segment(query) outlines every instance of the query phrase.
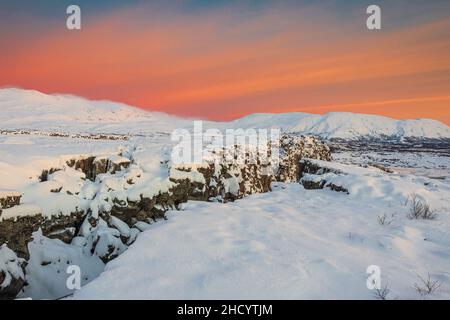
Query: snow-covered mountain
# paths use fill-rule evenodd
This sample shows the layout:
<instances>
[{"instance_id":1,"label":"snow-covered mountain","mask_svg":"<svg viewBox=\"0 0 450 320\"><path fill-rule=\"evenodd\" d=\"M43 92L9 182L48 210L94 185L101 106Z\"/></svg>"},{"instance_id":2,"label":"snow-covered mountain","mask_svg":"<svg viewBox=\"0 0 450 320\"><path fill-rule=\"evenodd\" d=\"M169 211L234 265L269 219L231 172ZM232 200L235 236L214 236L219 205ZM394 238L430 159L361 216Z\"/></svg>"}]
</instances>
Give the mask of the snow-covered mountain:
<instances>
[{"instance_id":1,"label":"snow-covered mountain","mask_svg":"<svg viewBox=\"0 0 450 320\"><path fill-rule=\"evenodd\" d=\"M288 132L295 132L305 134L314 134L326 139L338 138L347 139L355 139L363 137L378 138L386 137L405 138L446 139L450 138L450 127L439 121L430 119L404 120L397 120L382 116L350 113L346 112L332 112L324 115L301 113L296 113L272 114L255 114L249 115L231 122L231 126L246 128L258 126L263 127L280 127Z\"/></svg>"},{"instance_id":2,"label":"snow-covered mountain","mask_svg":"<svg viewBox=\"0 0 450 320\"><path fill-rule=\"evenodd\" d=\"M48 95L36 91L11 88L0 89L0 129L29 129L42 130L87 131L109 133L170 132L176 128L191 126L192 120L180 118L157 112L149 112L123 104L107 101L93 101L71 95ZM406 138L429 139L450 139L450 127L443 123L436 120L427 119L407 120L397 120L382 116L337 112L328 113L324 115L301 113L296 112L280 114L252 114L230 122L207 122L204 127L229 128L265 128L278 127L288 132L295 132L303 134L313 134L326 139L339 138L343 139L376 138L391 137L399 139Z\"/></svg>"}]
</instances>

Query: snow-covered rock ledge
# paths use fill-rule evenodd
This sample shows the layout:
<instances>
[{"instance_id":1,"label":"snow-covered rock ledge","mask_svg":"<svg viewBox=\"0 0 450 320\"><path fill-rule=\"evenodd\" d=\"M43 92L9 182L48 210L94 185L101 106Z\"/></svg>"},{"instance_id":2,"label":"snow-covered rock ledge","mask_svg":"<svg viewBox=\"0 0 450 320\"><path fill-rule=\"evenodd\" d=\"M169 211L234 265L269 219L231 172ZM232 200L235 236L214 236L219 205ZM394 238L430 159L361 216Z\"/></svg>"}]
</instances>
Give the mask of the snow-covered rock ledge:
<instances>
[{"instance_id":1,"label":"snow-covered rock ledge","mask_svg":"<svg viewBox=\"0 0 450 320\"><path fill-rule=\"evenodd\" d=\"M6 209L17 205L20 203L20 199L22 195L21 193L16 191L0 190L0 211L1 213L2 209Z\"/></svg>"},{"instance_id":2,"label":"snow-covered rock ledge","mask_svg":"<svg viewBox=\"0 0 450 320\"><path fill-rule=\"evenodd\" d=\"M326 188L335 191L347 193L352 199L360 199L364 198L377 199L385 201L399 201L405 203L414 195L431 204L434 210L448 212L448 194L450 190L448 186L448 181L442 181L414 175L391 172L387 172L381 168L370 166L365 167L325 161L314 159L302 159L300 162L300 182L305 189L322 189Z\"/></svg>"},{"instance_id":3,"label":"snow-covered rock ledge","mask_svg":"<svg viewBox=\"0 0 450 320\"><path fill-rule=\"evenodd\" d=\"M96 269L122 253L135 241L139 233L145 230L157 220L166 218L165 212L170 209L179 209L182 203L192 200L224 202L233 201L254 193L269 192L271 181L300 181L300 160L304 157L331 161L330 149L315 138L284 135L281 139L281 160L278 172L270 172L261 160L253 164L247 162L225 161L222 154L218 154L202 165L191 164L172 166L165 154L149 169L147 162L141 162L134 148L123 149L119 154L103 155L86 155L65 159L60 167L43 170L38 182L30 184L24 192L24 196L0 213L0 244L5 243L18 257L33 262L24 270L29 283L46 281L42 274L54 273L55 277L65 270L56 266L75 258L71 257L60 259L62 248L64 252L74 251L75 257L84 257L80 263L95 260ZM23 287L15 283L6 285L9 298L13 292L18 293ZM47 297L57 298L62 292L55 289L48 292ZM46 258L36 257L43 251ZM95 272L85 282L92 279Z\"/></svg>"},{"instance_id":4,"label":"snow-covered rock ledge","mask_svg":"<svg viewBox=\"0 0 450 320\"><path fill-rule=\"evenodd\" d=\"M23 287L25 283L24 266L24 260L17 257L15 253L4 244L0 246L0 299L9 299L14 298L19 290Z\"/></svg>"}]
</instances>

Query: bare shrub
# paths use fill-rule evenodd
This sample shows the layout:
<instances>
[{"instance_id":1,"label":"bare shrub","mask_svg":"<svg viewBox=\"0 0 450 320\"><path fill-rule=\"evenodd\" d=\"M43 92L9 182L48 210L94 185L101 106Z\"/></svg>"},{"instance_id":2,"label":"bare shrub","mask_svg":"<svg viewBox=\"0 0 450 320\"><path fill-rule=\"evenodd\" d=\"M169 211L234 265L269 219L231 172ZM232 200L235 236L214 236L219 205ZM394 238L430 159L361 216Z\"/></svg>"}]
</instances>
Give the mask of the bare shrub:
<instances>
[{"instance_id":1,"label":"bare shrub","mask_svg":"<svg viewBox=\"0 0 450 320\"><path fill-rule=\"evenodd\" d=\"M390 292L390 290L387 284L383 287L378 289L377 287L375 290L375 291L374 295L376 299L381 300L387 300L388 296Z\"/></svg>"},{"instance_id":2,"label":"bare shrub","mask_svg":"<svg viewBox=\"0 0 450 320\"><path fill-rule=\"evenodd\" d=\"M408 218L413 219L420 219L431 220L435 219L437 215L435 211L431 210L430 206L427 201L426 201L421 198L416 194L411 194L408 198L406 202L407 205L409 205L409 209Z\"/></svg>"},{"instance_id":3,"label":"bare shrub","mask_svg":"<svg viewBox=\"0 0 450 320\"><path fill-rule=\"evenodd\" d=\"M386 225L390 225L394 220L395 215L393 214L390 215L385 214L377 216L378 223L383 226Z\"/></svg>"},{"instance_id":4,"label":"bare shrub","mask_svg":"<svg viewBox=\"0 0 450 320\"><path fill-rule=\"evenodd\" d=\"M439 280L432 280L430 275L428 272L428 276L424 279L419 274L418 277L420 280L420 284L414 283L414 287L418 293L422 296L430 295L434 293L437 289L439 289L442 284Z\"/></svg>"}]
</instances>

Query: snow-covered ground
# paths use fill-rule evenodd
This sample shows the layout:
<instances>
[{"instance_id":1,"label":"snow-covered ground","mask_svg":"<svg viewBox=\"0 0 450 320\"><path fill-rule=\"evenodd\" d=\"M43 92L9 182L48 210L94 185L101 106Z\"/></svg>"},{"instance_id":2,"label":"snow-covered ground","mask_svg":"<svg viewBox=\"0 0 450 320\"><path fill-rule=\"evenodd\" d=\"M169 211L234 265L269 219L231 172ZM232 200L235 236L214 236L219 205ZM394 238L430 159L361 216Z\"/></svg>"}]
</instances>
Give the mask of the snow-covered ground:
<instances>
[{"instance_id":1,"label":"snow-covered ground","mask_svg":"<svg viewBox=\"0 0 450 320\"><path fill-rule=\"evenodd\" d=\"M390 289L388 299L450 298L450 257L448 249L450 245L450 207L441 208L439 217L434 221L411 220L406 217L408 210L399 198L390 197L388 187L376 197L365 195L354 196L328 190L306 190L299 184L276 184L272 193L253 195L237 202L224 204L189 202L184 211L170 212L168 221L155 224L139 236L137 241L123 254L108 264L102 274L75 294L76 299L315 299L375 299L375 293L366 287L367 267L374 264L380 267L382 284ZM428 272L433 280L441 281L441 287L433 295L422 297L413 286L421 283L418 276L427 278ZM380 225L377 216L395 216L389 225ZM448 180L440 196L450 192L450 184ZM385 195L389 200L381 200Z\"/></svg>"},{"instance_id":2,"label":"snow-covered ground","mask_svg":"<svg viewBox=\"0 0 450 320\"><path fill-rule=\"evenodd\" d=\"M390 288L388 298L412 299L423 298L450 299L450 156L445 152L381 152L360 150L334 152L334 162L320 164L336 171L309 179L326 179L347 189L349 194L328 189L307 190L299 183L273 184L273 192L254 195L232 203L188 202L182 211L169 211L167 220L150 225L124 253L104 267L103 262L78 248L37 235L30 245L32 253L28 268L30 285L23 295L44 298L66 296L64 267L68 262L80 265L84 271L84 287L71 298L105 299L224 298L374 299L374 292L367 289L367 267L374 264L381 268L382 285ZM0 89L0 193L11 194L22 193L21 205L3 210L3 217L13 215L24 208L35 212L37 207L45 215L59 214L81 205L87 208L92 205L89 193L110 190L109 183L120 184L128 178L119 174L113 178L107 174L97 181L87 180L65 165L68 159L91 155L111 157L123 152L133 159L134 165L126 174L138 169L141 181L129 189L144 186L149 193L162 176L161 157L171 145L170 134L175 128L192 128L192 120L155 113L148 113L122 104L100 101L94 102L72 96L49 96L38 92L15 89ZM296 113L280 115L253 115L227 123L204 122L206 128L222 128L278 127L295 133L311 133L327 138L378 138L387 133L397 138L450 138L450 127L433 120L399 121L377 116L332 113L324 116ZM434 220L408 219L408 196L413 193L426 200L437 214ZM428 274L441 285L432 295L422 296L414 289L414 284L422 285L419 277L426 278ZM48 252L59 253L63 258L44 272L40 267L41 263L54 258ZM56 172L43 184L38 178L42 171L62 167L66 170ZM359 165L381 164L395 170L389 173L373 167L363 168ZM49 189L61 187L80 192L49 193ZM98 139L98 134L115 136ZM378 220L384 217L387 222L382 226Z\"/></svg>"},{"instance_id":3,"label":"snow-covered ground","mask_svg":"<svg viewBox=\"0 0 450 320\"><path fill-rule=\"evenodd\" d=\"M362 149L358 151L351 151L335 152L333 155L334 160L338 162L359 165L366 165L379 164L396 172L406 174L412 174L430 177L438 179L446 178L450 178L450 154L445 155L433 153L415 152L407 152L403 153L390 151L375 152L375 151L364 152Z\"/></svg>"},{"instance_id":4,"label":"snow-covered ground","mask_svg":"<svg viewBox=\"0 0 450 320\"><path fill-rule=\"evenodd\" d=\"M38 177L44 169L57 168L67 159L81 155L94 153L99 154L116 152L120 147L124 145L124 141L108 140L75 139L62 137L47 137L27 135L0 135L0 170L1 174L0 185L0 189L20 189L25 187L31 183L36 182Z\"/></svg>"}]
</instances>

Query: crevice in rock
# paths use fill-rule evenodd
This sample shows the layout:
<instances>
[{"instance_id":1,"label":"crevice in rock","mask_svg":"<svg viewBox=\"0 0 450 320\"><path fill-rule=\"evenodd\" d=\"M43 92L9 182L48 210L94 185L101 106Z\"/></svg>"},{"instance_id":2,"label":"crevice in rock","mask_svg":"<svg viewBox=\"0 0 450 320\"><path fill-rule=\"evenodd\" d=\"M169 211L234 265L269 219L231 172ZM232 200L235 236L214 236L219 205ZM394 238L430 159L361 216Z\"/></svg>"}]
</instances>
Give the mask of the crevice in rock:
<instances>
[{"instance_id":1,"label":"crevice in rock","mask_svg":"<svg viewBox=\"0 0 450 320\"><path fill-rule=\"evenodd\" d=\"M105 263L116 257L125 250L127 246L134 242L139 232L146 230L155 221L166 219L166 210L178 210L181 204L189 200L226 202L236 200L251 194L271 191L270 183L274 181L287 182L299 182L304 173L316 173L322 168L316 168L311 164L299 161L304 157L331 161L331 154L328 146L311 137L299 137L284 135L281 141L282 156L277 172L271 172L266 164L258 159L256 163L239 163L235 161L228 162L224 159L199 166L181 166L169 168L169 179L172 185L168 190L159 192L151 197L141 196L139 200L112 198L112 204L108 210L102 210L98 212L77 210L70 214L47 217L40 214L15 217L16 218L0 220L0 244L5 243L21 259L29 260L28 244L32 239L33 233L41 229L42 235L52 239L58 239L68 244L76 244L88 248L92 254L96 255ZM92 155L66 161L67 166L84 173L87 179L95 182L98 175L107 173L111 175L123 174L132 166L132 161L120 155L114 156L96 156ZM14 283L3 296L0 291L0 297L8 298L18 293L25 283ZM43 170L40 181L48 181L49 175L60 169ZM13 203L19 206L20 198ZM246 153L246 157L252 156Z\"/></svg>"}]
</instances>

